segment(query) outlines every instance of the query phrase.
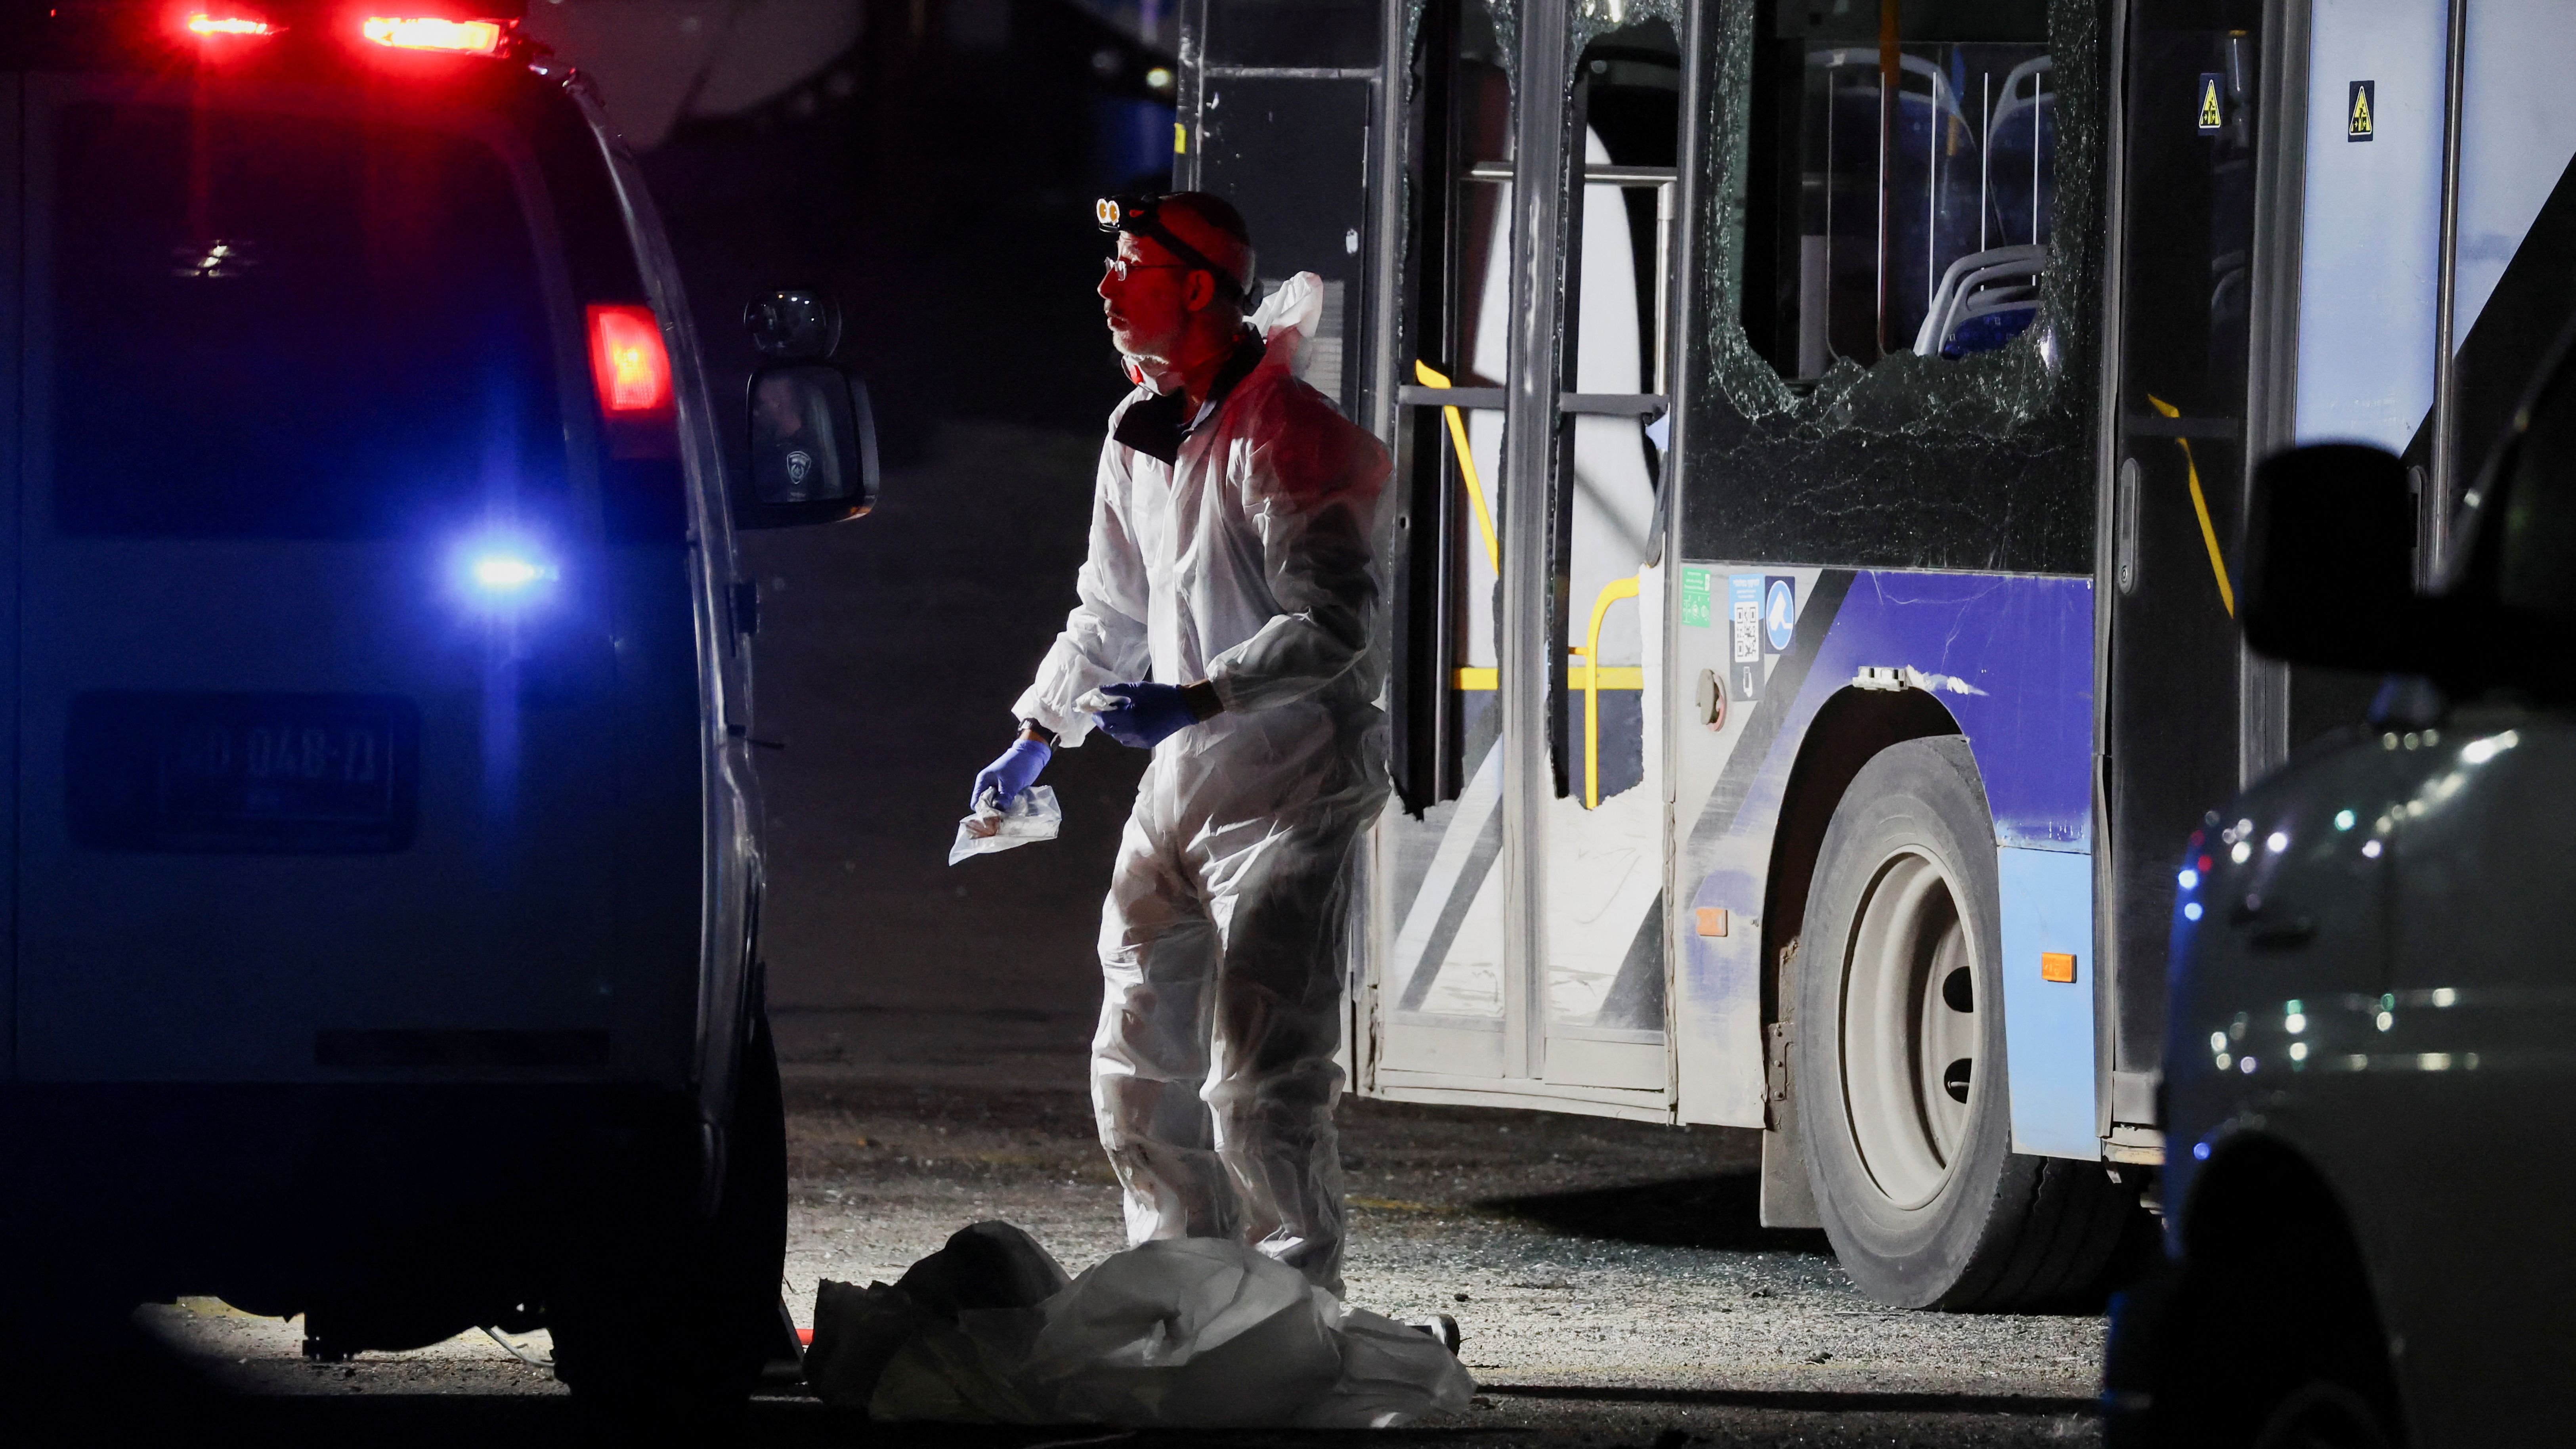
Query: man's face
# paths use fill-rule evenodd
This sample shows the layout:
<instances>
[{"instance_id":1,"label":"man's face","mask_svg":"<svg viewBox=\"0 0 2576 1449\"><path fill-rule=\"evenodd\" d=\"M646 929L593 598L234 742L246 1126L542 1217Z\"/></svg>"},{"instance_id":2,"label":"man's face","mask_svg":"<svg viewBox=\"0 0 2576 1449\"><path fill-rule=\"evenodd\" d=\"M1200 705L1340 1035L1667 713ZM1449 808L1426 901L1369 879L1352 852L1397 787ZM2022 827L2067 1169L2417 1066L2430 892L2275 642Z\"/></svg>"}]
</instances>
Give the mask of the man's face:
<instances>
[{"instance_id":1,"label":"man's face","mask_svg":"<svg viewBox=\"0 0 2576 1449\"><path fill-rule=\"evenodd\" d=\"M1104 302L1104 315L1115 346L1122 355L1141 361L1167 361L1176 356L1188 322L1195 273L1154 240L1120 232L1115 255L1127 274L1121 278L1117 264L1106 267L1097 289Z\"/></svg>"}]
</instances>

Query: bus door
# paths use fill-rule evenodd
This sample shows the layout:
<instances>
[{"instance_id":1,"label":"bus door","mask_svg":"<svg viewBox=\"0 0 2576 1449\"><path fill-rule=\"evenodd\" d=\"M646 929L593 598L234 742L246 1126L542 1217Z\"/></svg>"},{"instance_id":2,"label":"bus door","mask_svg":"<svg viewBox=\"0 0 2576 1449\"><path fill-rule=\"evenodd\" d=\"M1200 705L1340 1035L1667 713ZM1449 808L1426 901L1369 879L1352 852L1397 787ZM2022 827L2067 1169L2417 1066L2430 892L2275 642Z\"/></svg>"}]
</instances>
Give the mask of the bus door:
<instances>
[{"instance_id":1,"label":"bus door","mask_svg":"<svg viewBox=\"0 0 2576 1449\"><path fill-rule=\"evenodd\" d=\"M1528 996L1519 943L1507 940L1504 785L1501 639L1508 577L1520 561L1504 551L1503 390L1509 374L1515 104L1519 61L1508 20L1482 0L1457 0L1424 10L1408 85L1409 179L1397 355L1405 405L1397 412L1398 512L1392 696L1397 786L1405 810L1391 810L1378 831L1368 933L1373 1069L1377 1089L1436 1093L1529 1077Z\"/></svg>"},{"instance_id":2,"label":"bus door","mask_svg":"<svg viewBox=\"0 0 2576 1449\"><path fill-rule=\"evenodd\" d=\"M2560 56L2576 33L2576 16L2548 0L2470 0L2460 5L2354 0L2275 10L2273 32L2257 0L2137 0L2128 29L2115 459L2105 573L2111 584L2106 788L2113 846L2107 937L2113 1123L2146 1123L2161 1031L2163 971L2179 846L2207 811L2304 742L2360 718L2377 678L2277 665L2236 649L2231 581L2245 460L2297 443L2360 440L2402 454L2420 490L2419 576L2438 579L2448 548L2446 516L2510 420L2528 376L2576 303L2565 255L2576 242L2576 113L2560 102ZM2295 39L2282 55L2263 55L2266 33ZM2256 248L2267 226L2298 248ZM2257 183L2257 154L2281 162Z\"/></svg>"},{"instance_id":3,"label":"bus door","mask_svg":"<svg viewBox=\"0 0 2576 1449\"><path fill-rule=\"evenodd\" d=\"M1677 36L1665 20L1592 35L1573 28L1548 54L1571 71L1541 92L1567 101L1566 153L1532 163L1516 147L1516 96L1540 89L1481 0L1427 11L1412 80L1411 199L1399 347L1415 381L1403 391L1398 440L1406 491L1400 526L1397 710L1400 783L1419 820L1391 817L1381 832L1374 1037L1379 1090L1436 1092L1488 1084L1662 1112L1667 1083L1662 896L1666 829L1660 738L1659 456L1650 426L1663 410L1665 263L1672 242L1680 75ZM1507 385L1533 367L1557 383L1542 394L1535 459L1515 468L1504 446ZM1561 279L1562 335L1534 347L1513 288L1519 268ZM1561 204L1524 207L1524 188L1544 186Z\"/></svg>"},{"instance_id":4,"label":"bus door","mask_svg":"<svg viewBox=\"0 0 2576 1449\"><path fill-rule=\"evenodd\" d=\"M1569 189L1562 268L1573 305L1565 321L1568 385L1558 399L1560 452L1550 523L1555 540L1545 598L1553 657L1563 660L1552 690L1550 791L1539 814L1544 1022L1543 1077L1549 1084L1663 1091L1669 1078L1666 1020L1663 598L1657 446L1649 429L1665 405L1665 266L1671 248L1680 116L1679 39L1669 22L1654 20L1594 35L1577 49L1570 97L1582 184Z\"/></svg>"},{"instance_id":5,"label":"bus door","mask_svg":"<svg viewBox=\"0 0 2576 1449\"><path fill-rule=\"evenodd\" d=\"M609 631L601 619L597 488L589 473L581 325L531 160L469 119L353 117L327 97L42 76L26 82L23 197L28 307L16 525L16 1053L20 1076L47 1079L306 1080L407 1068L598 1067L611 1049L618 975L614 861L597 836L619 807ZM495 1061L483 1044L506 1038L536 1054Z\"/></svg>"},{"instance_id":6,"label":"bus door","mask_svg":"<svg viewBox=\"0 0 2576 1449\"><path fill-rule=\"evenodd\" d=\"M2152 1125L2152 1081L2161 1053L2163 966L2183 841L2239 784L2243 660L2234 580L2249 433L2249 327L2252 320L2263 5L2257 0L2140 0L2129 9L2118 267L2118 318L2107 588L2109 632L2104 789L2111 849L2102 945L2107 962L2112 1121Z\"/></svg>"},{"instance_id":7,"label":"bus door","mask_svg":"<svg viewBox=\"0 0 2576 1449\"><path fill-rule=\"evenodd\" d=\"M1323 316L1299 357L1298 374L1365 426L1362 356L1372 122L1378 105L1381 5L1375 0L1203 0L1193 18L1200 63L1188 70L1175 142L1175 188L1212 190L1237 205L1255 242L1260 291L1304 270L1318 274L1324 293Z\"/></svg>"},{"instance_id":8,"label":"bus door","mask_svg":"<svg viewBox=\"0 0 2576 1449\"><path fill-rule=\"evenodd\" d=\"M2576 10L2549 0L2468 0L2444 7L2391 0L2342 0L2313 9L2305 51L2307 115L2296 280L2296 388L2275 442L2365 441L2402 455L2419 489L2419 577L2433 584L2452 554L2448 514L2510 426L2530 377L2576 305L2576 277L2565 261L2576 241L2576 110L2565 103L2563 55L2576 36ZM2291 670L2286 730L2275 730L2275 752L2354 719L2379 680Z\"/></svg>"}]
</instances>

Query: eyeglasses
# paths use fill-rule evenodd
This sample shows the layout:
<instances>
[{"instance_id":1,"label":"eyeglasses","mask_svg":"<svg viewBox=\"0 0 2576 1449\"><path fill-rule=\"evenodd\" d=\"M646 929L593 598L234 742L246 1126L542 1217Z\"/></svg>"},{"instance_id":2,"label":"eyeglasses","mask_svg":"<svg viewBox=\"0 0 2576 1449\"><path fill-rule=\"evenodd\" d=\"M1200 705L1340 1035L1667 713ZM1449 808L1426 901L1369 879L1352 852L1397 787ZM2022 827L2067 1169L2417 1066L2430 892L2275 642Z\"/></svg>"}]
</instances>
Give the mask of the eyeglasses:
<instances>
[{"instance_id":1,"label":"eyeglasses","mask_svg":"<svg viewBox=\"0 0 2576 1449\"><path fill-rule=\"evenodd\" d=\"M1166 197L1123 195L1099 199L1095 205L1095 221L1104 234L1126 233L1152 240L1183 261L1173 264L1140 264L1111 259L1106 268L1108 275L1124 282L1134 270L1167 269L1206 271L1215 282L1220 293L1248 306L1251 294L1247 284L1159 222L1155 214Z\"/></svg>"},{"instance_id":2,"label":"eyeglasses","mask_svg":"<svg viewBox=\"0 0 2576 1449\"><path fill-rule=\"evenodd\" d=\"M1182 263L1160 264L1136 263L1123 258L1113 256L1105 260L1104 266L1105 274L1122 282L1127 280L1132 271L1166 269L1189 270L1201 270Z\"/></svg>"}]
</instances>

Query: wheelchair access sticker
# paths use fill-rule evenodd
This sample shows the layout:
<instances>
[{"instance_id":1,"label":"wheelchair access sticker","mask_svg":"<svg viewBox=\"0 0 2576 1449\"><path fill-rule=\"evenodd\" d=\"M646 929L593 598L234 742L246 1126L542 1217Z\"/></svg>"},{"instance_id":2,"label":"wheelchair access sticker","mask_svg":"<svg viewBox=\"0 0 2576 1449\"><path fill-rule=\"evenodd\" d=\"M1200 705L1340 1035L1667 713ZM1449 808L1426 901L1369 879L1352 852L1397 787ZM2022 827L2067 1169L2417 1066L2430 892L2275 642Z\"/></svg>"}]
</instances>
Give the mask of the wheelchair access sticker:
<instances>
[{"instance_id":1,"label":"wheelchair access sticker","mask_svg":"<svg viewBox=\"0 0 2576 1449\"><path fill-rule=\"evenodd\" d=\"M1767 578L1763 611L1766 653L1777 654L1786 651L1793 640L1796 612L1794 601L1794 581L1790 578L1774 576Z\"/></svg>"}]
</instances>

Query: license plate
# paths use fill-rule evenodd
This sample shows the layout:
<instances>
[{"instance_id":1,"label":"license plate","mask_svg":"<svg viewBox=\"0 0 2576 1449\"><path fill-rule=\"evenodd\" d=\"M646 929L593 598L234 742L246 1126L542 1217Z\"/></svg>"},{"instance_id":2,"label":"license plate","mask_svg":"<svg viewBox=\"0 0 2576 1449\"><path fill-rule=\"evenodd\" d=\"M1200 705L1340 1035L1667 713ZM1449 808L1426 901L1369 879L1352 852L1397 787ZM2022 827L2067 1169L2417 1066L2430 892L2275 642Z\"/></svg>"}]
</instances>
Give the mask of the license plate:
<instances>
[{"instance_id":1,"label":"license plate","mask_svg":"<svg viewBox=\"0 0 2576 1449\"><path fill-rule=\"evenodd\" d=\"M367 853L405 850L414 834L417 799L418 711L407 699L363 695L116 692L85 693L71 705L67 752L67 815L74 843L100 849L195 853Z\"/></svg>"}]
</instances>

